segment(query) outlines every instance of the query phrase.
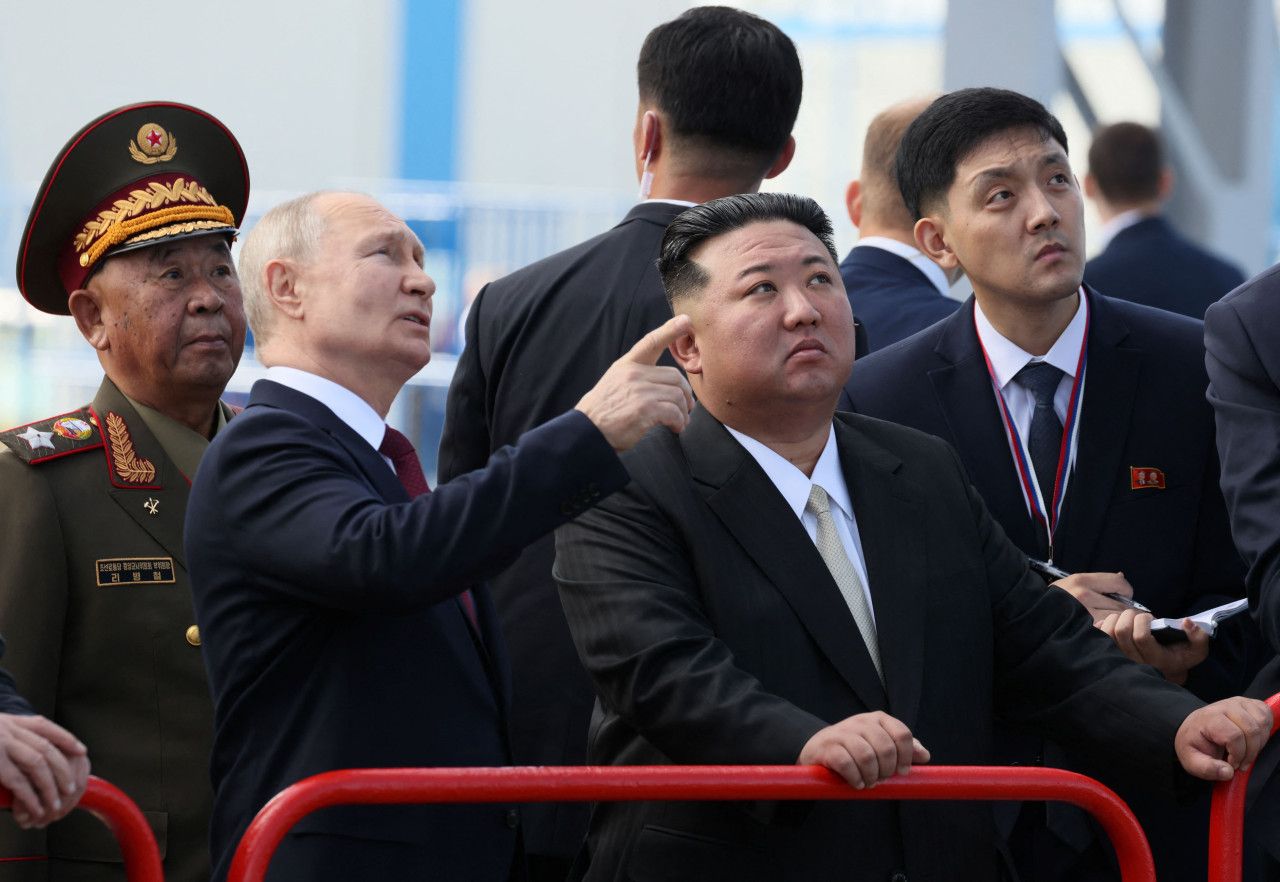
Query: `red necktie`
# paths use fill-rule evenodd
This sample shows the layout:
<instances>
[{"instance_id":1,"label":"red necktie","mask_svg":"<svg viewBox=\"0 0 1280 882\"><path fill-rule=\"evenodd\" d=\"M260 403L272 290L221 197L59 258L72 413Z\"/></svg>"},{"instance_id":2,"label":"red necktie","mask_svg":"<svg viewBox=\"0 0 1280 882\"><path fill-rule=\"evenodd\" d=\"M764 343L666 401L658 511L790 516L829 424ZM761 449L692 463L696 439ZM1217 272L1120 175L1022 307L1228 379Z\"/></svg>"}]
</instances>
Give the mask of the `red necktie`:
<instances>
[{"instance_id":1,"label":"red necktie","mask_svg":"<svg viewBox=\"0 0 1280 882\"><path fill-rule=\"evenodd\" d=\"M415 449L407 437L394 428L387 426L379 452L391 459L397 476L410 497L414 498L431 492ZM460 598L473 625L479 627L469 589L460 594Z\"/></svg>"}]
</instances>

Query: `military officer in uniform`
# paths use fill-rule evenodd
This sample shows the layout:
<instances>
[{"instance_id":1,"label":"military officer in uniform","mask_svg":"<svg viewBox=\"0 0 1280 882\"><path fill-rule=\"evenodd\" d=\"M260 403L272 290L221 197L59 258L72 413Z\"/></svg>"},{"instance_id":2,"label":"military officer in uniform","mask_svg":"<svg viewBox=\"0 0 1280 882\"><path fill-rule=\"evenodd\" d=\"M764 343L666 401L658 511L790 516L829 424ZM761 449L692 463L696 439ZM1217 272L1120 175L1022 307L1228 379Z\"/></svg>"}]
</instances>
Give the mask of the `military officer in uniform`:
<instances>
[{"instance_id":1,"label":"military officer in uniform","mask_svg":"<svg viewBox=\"0 0 1280 882\"><path fill-rule=\"evenodd\" d=\"M249 174L237 140L218 120L195 108L163 101L118 108L89 123L59 152L38 192L19 247L16 281L25 299L44 312L72 316L107 375L89 406L0 432L0 630L9 642L5 663L35 710L75 733L88 747L95 773L123 789L141 807L156 836L169 882L207 879L212 707L191 603L182 538L189 486L204 450L233 412L218 400L242 353L246 323L230 246L247 204ZM19 832L14 824L0 824L0 879L124 879L120 852L106 826L84 812L74 812L44 831Z\"/></svg>"}]
</instances>

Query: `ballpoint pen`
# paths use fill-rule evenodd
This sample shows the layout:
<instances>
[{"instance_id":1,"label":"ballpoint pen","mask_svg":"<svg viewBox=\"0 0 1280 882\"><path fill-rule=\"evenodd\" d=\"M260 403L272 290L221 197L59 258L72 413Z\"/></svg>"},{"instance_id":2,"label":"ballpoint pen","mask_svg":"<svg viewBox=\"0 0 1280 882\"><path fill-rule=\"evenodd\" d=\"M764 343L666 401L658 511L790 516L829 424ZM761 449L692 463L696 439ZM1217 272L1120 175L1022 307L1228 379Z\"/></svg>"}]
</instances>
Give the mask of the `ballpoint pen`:
<instances>
[{"instance_id":1,"label":"ballpoint pen","mask_svg":"<svg viewBox=\"0 0 1280 882\"><path fill-rule=\"evenodd\" d=\"M1028 558L1029 565L1032 570L1045 577L1052 582L1067 577L1071 574L1049 563L1032 558ZM1154 614L1149 608L1139 602L1119 593L1106 592L1102 595L1141 612Z\"/></svg>"}]
</instances>

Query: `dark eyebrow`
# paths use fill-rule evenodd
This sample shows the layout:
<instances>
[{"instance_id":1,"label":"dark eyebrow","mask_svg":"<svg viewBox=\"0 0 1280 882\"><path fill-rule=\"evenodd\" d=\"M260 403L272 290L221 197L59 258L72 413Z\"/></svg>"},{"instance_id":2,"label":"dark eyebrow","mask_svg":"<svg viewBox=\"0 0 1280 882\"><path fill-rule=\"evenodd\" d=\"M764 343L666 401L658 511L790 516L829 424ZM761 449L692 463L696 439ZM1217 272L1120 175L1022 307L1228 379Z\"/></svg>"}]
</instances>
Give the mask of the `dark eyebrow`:
<instances>
[{"instance_id":1,"label":"dark eyebrow","mask_svg":"<svg viewBox=\"0 0 1280 882\"><path fill-rule=\"evenodd\" d=\"M742 270L735 279L740 280L756 273L767 273L773 271L777 266L773 264L760 264ZM826 256L818 254L814 254L807 257L802 260L802 265L805 266L816 264L828 265L829 262Z\"/></svg>"},{"instance_id":2,"label":"dark eyebrow","mask_svg":"<svg viewBox=\"0 0 1280 882\"><path fill-rule=\"evenodd\" d=\"M1055 164L1068 165L1069 161L1065 153L1056 150L1046 154L1042 161L1042 167Z\"/></svg>"},{"instance_id":3,"label":"dark eyebrow","mask_svg":"<svg viewBox=\"0 0 1280 882\"><path fill-rule=\"evenodd\" d=\"M975 187L984 187L988 182L993 182L1011 176L1013 172L1009 167L998 167L983 171L974 178ZM1070 166L1067 157L1062 151L1054 150L1044 155L1041 159L1039 164L1040 168L1056 165Z\"/></svg>"}]
</instances>

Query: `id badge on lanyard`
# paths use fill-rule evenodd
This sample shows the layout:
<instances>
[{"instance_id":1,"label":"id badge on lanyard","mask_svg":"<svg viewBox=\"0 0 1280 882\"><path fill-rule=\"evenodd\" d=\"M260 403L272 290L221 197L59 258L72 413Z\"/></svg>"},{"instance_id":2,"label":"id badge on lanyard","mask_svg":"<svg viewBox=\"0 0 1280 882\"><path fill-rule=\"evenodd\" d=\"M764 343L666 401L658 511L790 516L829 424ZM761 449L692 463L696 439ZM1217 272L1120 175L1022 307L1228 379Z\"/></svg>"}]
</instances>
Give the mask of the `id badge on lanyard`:
<instances>
[{"instance_id":1,"label":"id badge on lanyard","mask_svg":"<svg viewBox=\"0 0 1280 882\"><path fill-rule=\"evenodd\" d=\"M1087 361L1087 350L1090 315L1087 295L1080 294L1085 307L1085 328L1070 396L1051 499L1045 500L1042 496L1026 441L1017 430L989 357L983 347L984 360L999 404L1006 434L1013 452L1020 483L1029 513L1045 532L1049 551L1048 563L1053 564L1053 539L1060 515L1078 444L1080 406L1082 402Z\"/></svg>"}]
</instances>

